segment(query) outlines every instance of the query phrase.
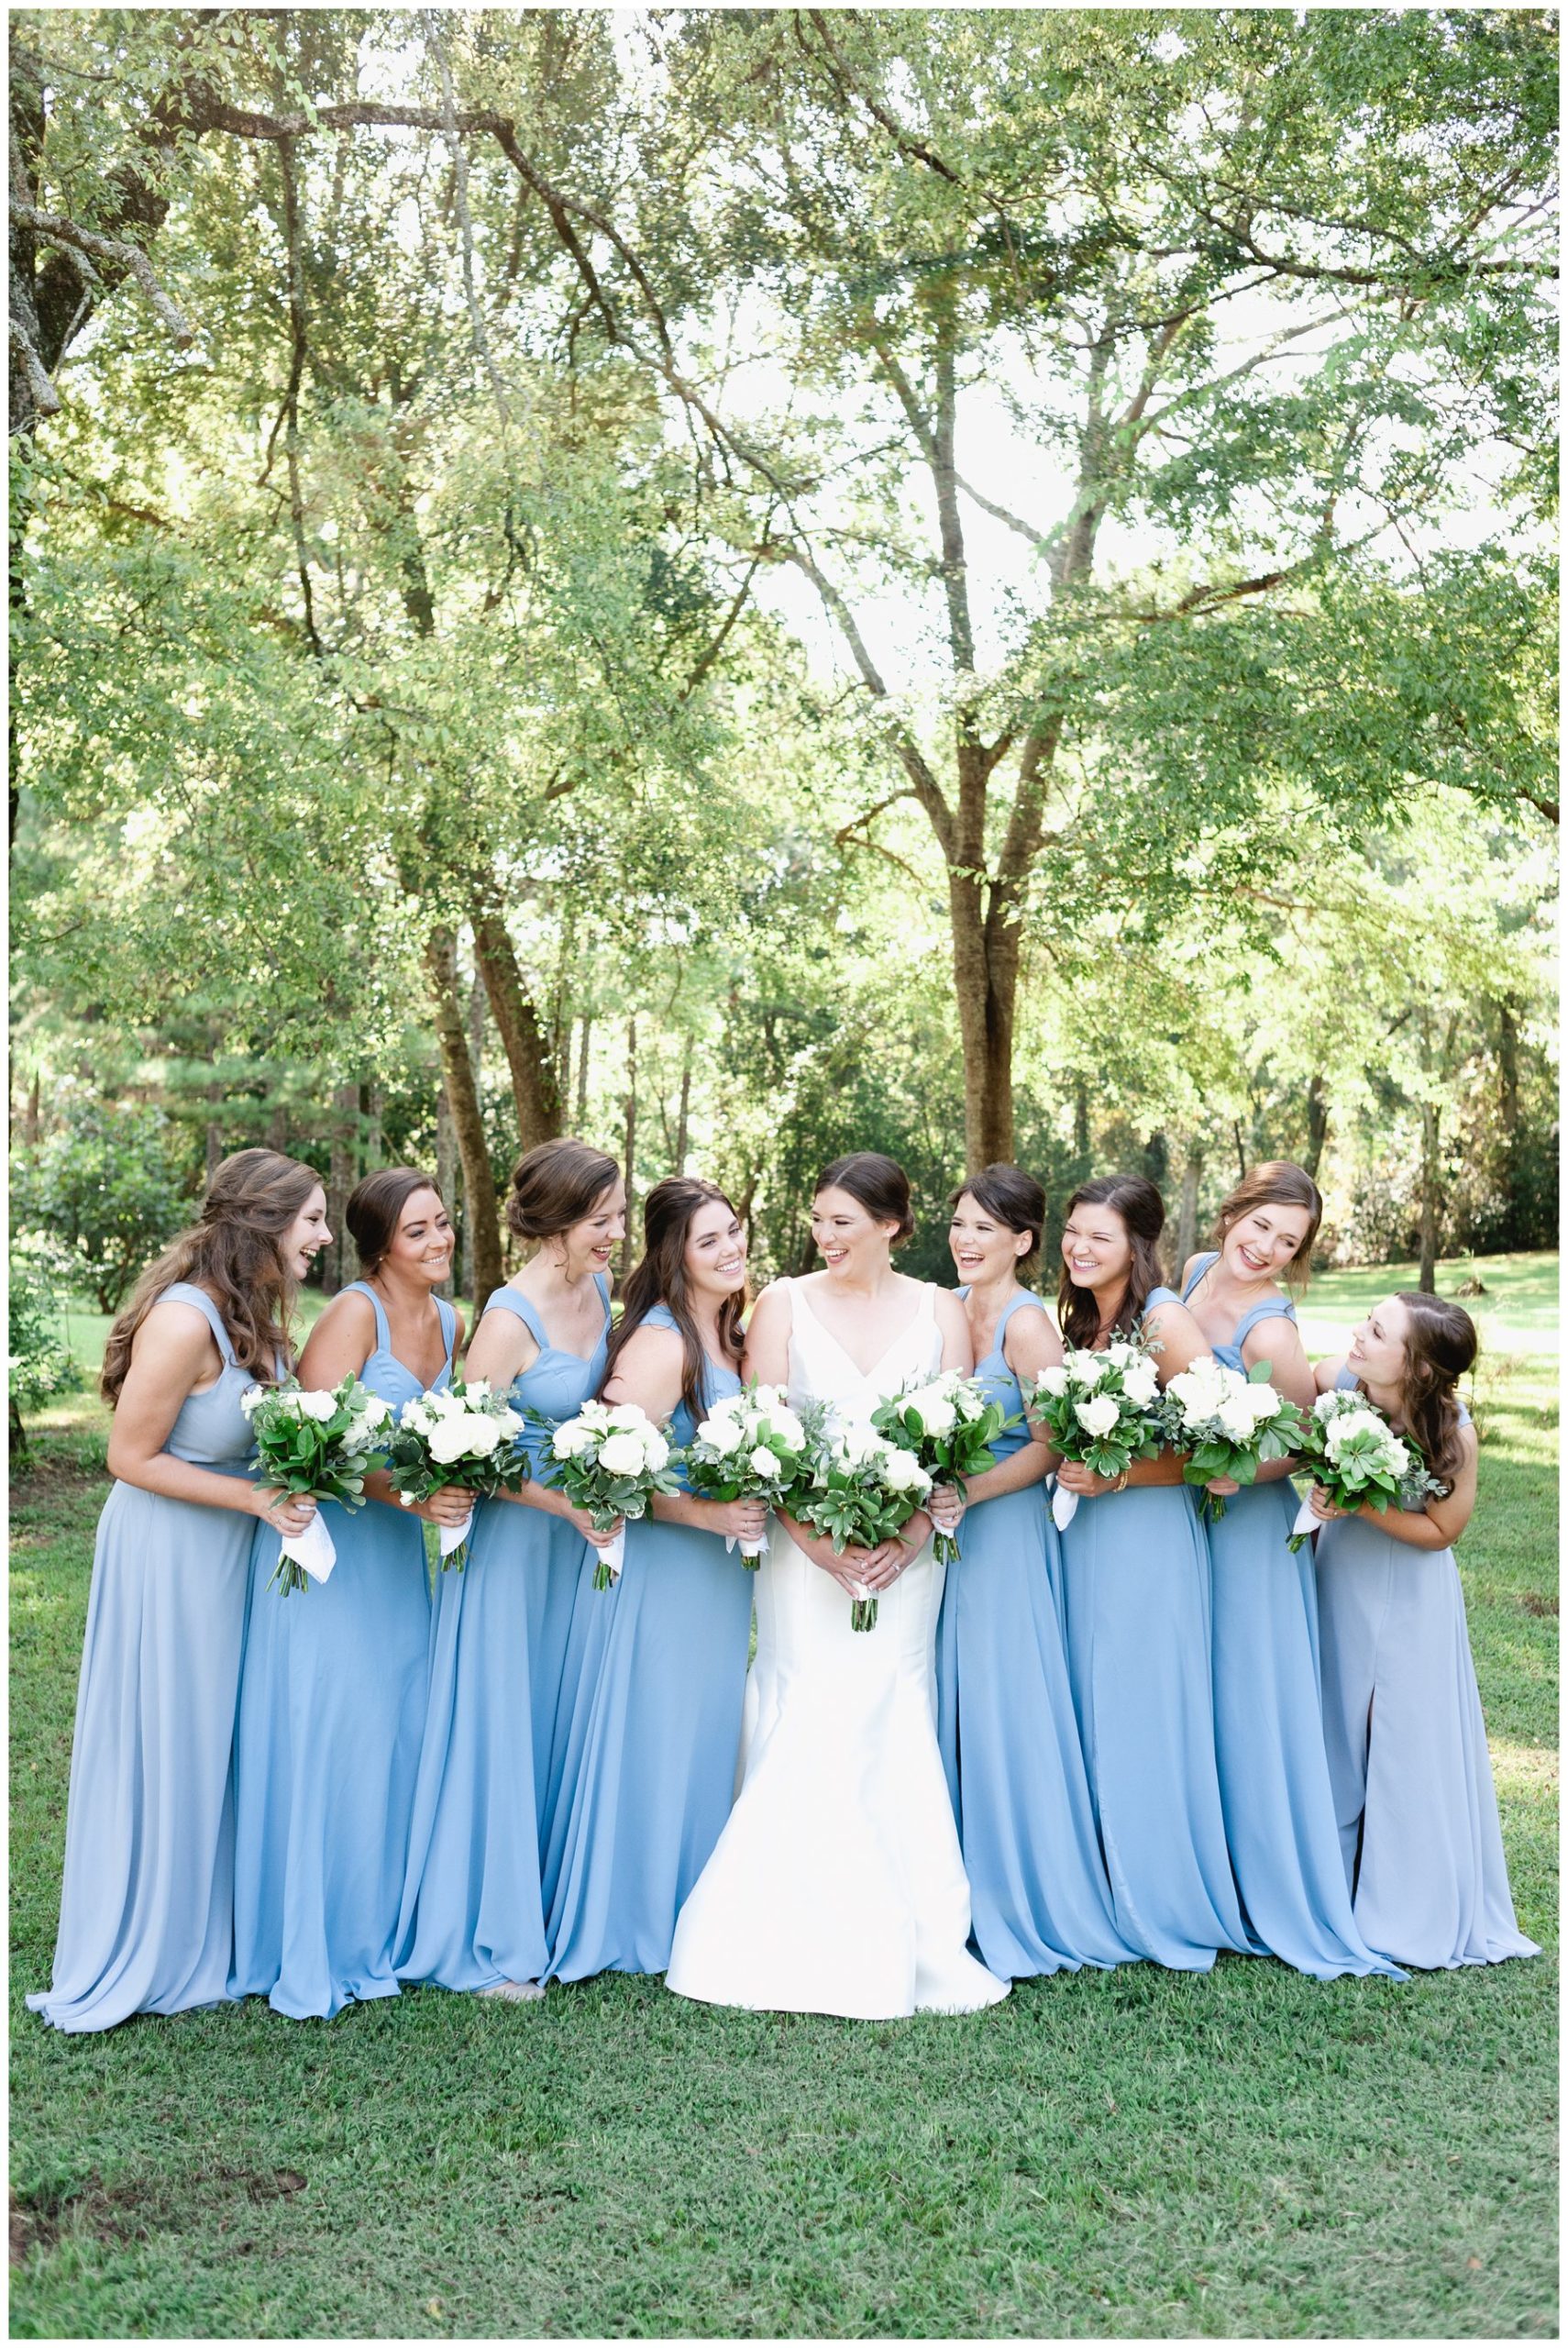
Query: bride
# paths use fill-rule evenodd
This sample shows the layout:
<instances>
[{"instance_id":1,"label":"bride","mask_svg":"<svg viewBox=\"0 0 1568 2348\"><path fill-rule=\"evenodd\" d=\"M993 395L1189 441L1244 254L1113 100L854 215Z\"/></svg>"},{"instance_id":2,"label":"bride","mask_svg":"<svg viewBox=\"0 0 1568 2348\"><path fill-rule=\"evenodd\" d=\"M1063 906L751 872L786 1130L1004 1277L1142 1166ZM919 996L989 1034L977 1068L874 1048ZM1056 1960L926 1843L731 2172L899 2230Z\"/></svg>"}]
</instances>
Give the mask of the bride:
<instances>
[{"instance_id":1,"label":"bride","mask_svg":"<svg viewBox=\"0 0 1568 2348\"><path fill-rule=\"evenodd\" d=\"M969 1894L935 1733L933 1645L944 1576L931 1554L931 1519L922 1509L911 1517L899 1538L834 1558L830 1542L780 1516L756 1580L757 1652L748 1683L740 1791L724 1831L679 1918L666 1986L682 1996L716 2004L883 2020L921 2010L969 2011L1005 1998L1009 1988L968 1954ZM966 1319L957 1297L895 1271L889 1251L912 1230L908 1178L890 1158L862 1151L830 1165L817 1185L811 1228L825 1269L769 1286L754 1311L743 1365L745 1377L787 1387L792 1403L825 1399L844 1423L865 1428L876 1405L907 1383L972 1365ZM879 1620L869 1634L851 1631L851 1600L868 1589L879 1594Z\"/></svg>"}]
</instances>

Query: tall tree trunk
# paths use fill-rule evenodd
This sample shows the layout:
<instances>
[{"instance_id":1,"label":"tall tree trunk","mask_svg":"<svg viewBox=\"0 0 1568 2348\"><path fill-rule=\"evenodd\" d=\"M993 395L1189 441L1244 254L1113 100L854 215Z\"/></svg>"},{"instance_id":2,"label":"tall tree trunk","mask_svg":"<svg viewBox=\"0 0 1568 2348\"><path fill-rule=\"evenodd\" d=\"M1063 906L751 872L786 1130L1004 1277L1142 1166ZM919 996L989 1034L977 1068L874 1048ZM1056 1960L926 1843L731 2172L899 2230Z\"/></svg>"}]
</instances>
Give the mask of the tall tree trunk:
<instances>
[{"instance_id":1,"label":"tall tree trunk","mask_svg":"<svg viewBox=\"0 0 1568 2348\"><path fill-rule=\"evenodd\" d=\"M1175 1248L1175 1268L1178 1275L1196 1249L1201 1158L1196 1148L1189 1148L1184 1164Z\"/></svg>"},{"instance_id":2,"label":"tall tree trunk","mask_svg":"<svg viewBox=\"0 0 1568 2348\"><path fill-rule=\"evenodd\" d=\"M360 1107L364 1135L364 1167L367 1173L385 1164L385 1146L383 1128L384 1097L383 1088L379 1080L372 1080L361 1086Z\"/></svg>"},{"instance_id":3,"label":"tall tree trunk","mask_svg":"<svg viewBox=\"0 0 1568 2348\"><path fill-rule=\"evenodd\" d=\"M456 1128L445 1076L438 1082L436 1104L436 1188L455 1221L458 1209L459 1165ZM437 1286L436 1293L451 1301L456 1290L456 1279L450 1275Z\"/></svg>"},{"instance_id":4,"label":"tall tree trunk","mask_svg":"<svg viewBox=\"0 0 1568 2348\"><path fill-rule=\"evenodd\" d=\"M355 1251L345 1226L345 1205L356 1183L359 1091L357 1080L347 1080L335 1088L330 1131L327 1216L334 1241L323 1254L323 1290L329 1295L335 1295L345 1282Z\"/></svg>"},{"instance_id":5,"label":"tall tree trunk","mask_svg":"<svg viewBox=\"0 0 1568 2348\"><path fill-rule=\"evenodd\" d=\"M1421 1293L1435 1294L1435 1271L1439 1251L1441 1200L1441 1170L1439 1161L1439 1114L1436 1103L1429 1100L1421 1104L1420 1255L1418 1286Z\"/></svg>"},{"instance_id":6,"label":"tall tree trunk","mask_svg":"<svg viewBox=\"0 0 1568 2348\"><path fill-rule=\"evenodd\" d=\"M1321 1073L1313 1073L1309 1085L1306 1099L1307 1128L1303 1169L1316 1180L1329 1127L1329 1113Z\"/></svg>"},{"instance_id":7,"label":"tall tree trunk","mask_svg":"<svg viewBox=\"0 0 1568 2348\"><path fill-rule=\"evenodd\" d=\"M689 1143L690 1091L693 1052L693 1038L689 1031L684 1040L680 1091L674 1154L674 1171L684 1174Z\"/></svg>"},{"instance_id":8,"label":"tall tree trunk","mask_svg":"<svg viewBox=\"0 0 1568 2348\"><path fill-rule=\"evenodd\" d=\"M40 1107L40 1074L35 1066L28 1089L24 1130L24 1140L28 1146L36 1146L39 1141L41 1130Z\"/></svg>"},{"instance_id":9,"label":"tall tree trunk","mask_svg":"<svg viewBox=\"0 0 1568 2348\"><path fill-rule=\"evenodd\" d=\"M966 1170L976 1173L990 1163L1011 1161L1014 1146L1011 1070L1019 945L1018 929L982 914L981 884L963 870L948 870L955 980L965 1072Z\"/></svg>"},{"instance_id":10,"label":"tall tree trunk","mask_svg":"<svg viewBox=\"0 0 1568 2348\"><path fill-rule=\"evenodd\" d=\"M1075 1080L1074 1095L1074 1131L1073 1141L1077 1180L1081 1180L1088 1178L1091 1143L1088 1081L1081 1074Z\"/></svg>"},{"instance_id":11,"label":"tall tree trunk","mask_svg":"<svg viewBox=\"0 0 1568 2348\"><path fill-rule=\"evenodd\" d=\"M585 1013L581 1023L577 1069L577 1083L575 1122L578 1136L581 1136L586 1127L587 1116L591 1038L592 1025L591 1015Z\"/></svg>"},{"instance_id":12,"label":"tall tree trunk","mask_svg":"<svg viewBox=\"0 0 1568 2348\"><path fill-rule=\"evenodd\" d=\"M636 1103L636 1024L635 1016L627 1022L627 1087L624 1098L624 1179L626 1227L622 1251L621 1274L623 1284L629 1273L634 1257L636 1212L635 1180Z\"/></svg>"},{"instance_id":13,"label":"tall tree trunk","mask_svg":"<svg viewBox=\"0 0 1568 2348\"><path fill-rule=\"evenodd\" d=\"M480 1303L502 1284L502 1275L495 1186L484 1134L478 1088L464 1026L464 1010L458 984L455 932L444 925L431 932L424 957L431 991L445 1091L462 1172L466 1219L473 1224L472 1254L475 1302Z\"/></svg>"},{"instance_id":14,"label":"tall tree trunk","mask_svg":"<svg viewBox=\"0 0 1568 2348\"><path fill-rule=\"evenodd\" d=\"M268 1146L281 1154L286 1154L288 1139L288 1112L283 1104L275 1104L270 1113L268 1123Z\"/></svg>"},{"instance_id":15,"label":"tall tree trunk","mask_svg":"<svg viewBox=\"0 0 1568 2348\"><path fill-rule=\"evenodd\" d=\"M522 971L504 922L494 910L476 911L473 920L475 958L508 1062L518 1122L520 1146L525 1152L562 1134L562 1106L550 1040Z\"/></svg>"},{"instance_id":16,"label":"tall tree trunk","mask_svg":"<svg viewBox=\"0 0 1568 2348\"><path fill-rule=\"evenodd\" d=\"M480 1091L482 1080L486 996L482 975L476 963L469 1002L468 1040L476 1091ZM478 1219L470 1213L465 1213L463 1234L461 1274L461 1293L471 1300L476 1295L475 1235Z\"/></svg>"}]
</instances>

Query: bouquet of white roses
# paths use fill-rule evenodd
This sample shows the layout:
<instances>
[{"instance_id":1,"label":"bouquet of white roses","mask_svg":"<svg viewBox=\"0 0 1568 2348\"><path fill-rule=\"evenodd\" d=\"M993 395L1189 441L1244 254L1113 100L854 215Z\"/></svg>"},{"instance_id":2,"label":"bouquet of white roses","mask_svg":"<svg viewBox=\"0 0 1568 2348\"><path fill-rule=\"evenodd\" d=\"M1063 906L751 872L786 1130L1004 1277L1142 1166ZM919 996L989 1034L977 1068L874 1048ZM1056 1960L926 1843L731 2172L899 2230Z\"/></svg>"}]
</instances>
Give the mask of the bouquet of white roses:
<instances>
[{"instance_id":1,"label":"bouquet of white roses","mask_svg":"<svg viewBox=\"0 0 1568 2348\"><path fill-rule=\"evenodd\" d=\"M428 1390L405 1402L389 1443L389 1475L403 1506L411 1506L445 1488L457 1487L479 1498L518 1490L531 1475L529 1458L516 1445L525 1422L485 1380L466 1381L454 1378L447 1388ZM472 1507L461 1525L439 1527L441 1567L464 1567L473 1516Z\"/></svg>"},{"instance_id":2,"label":"bouquet of white roses","mask_svg":"<svg viewBox=\"0 0 1568 2348\"><path fill-rule=\"evenodd\" d=\"M874 1431L833 1424L821 1413L800 1479L781 1503L791 1516L831 1539L835 1556L851 1545L869 1550L898 1534L930 1490L932 1479L911 1449L890 1444ZM871 1631L878 1620L878 1596L863 1589L852 1600L851 1627L856 1633Z\"/></svg>"},{"instance_id":3,"label":"bouquet of white roses","mask_svg":"<svg viewBox=\"0 0 1568 2348\"><path fill-rule=\"evenodd\" d=\"M1024 1390L1027 1406L1049 1434L1052 1446L1066 1460L1079 1463L1108 1480L1121 1477L1135 1460L1154 1456L1161 1449L1155 1345L1141 1339L1119 1338L1101 1350L1068 1349L1062 1365L1049 1368ZM1051 1510L1058 1530L1066 1529L1077 1509L1077 1496L1056 1484Z\"/></svg>"},{"instance_id":4,"label":"bouquet of white roses","mask_svg":"<svg viewBox=\"0 0 1568 2348\"><path fill-rule=\"evenodd\" d=\"M808 1434L801 1418L789 1407L783 1389L753 1381L740 1392L718 1401L696 1428L694 1440L681 1455L688 1486L693 1496L723 1502L761 1501L772 1508L798 1479L808 1450ZM766 1546L764 1538L740 1541L743 1565L756 1571Z\"/></svg>"},{"instance_id":5,"label":"bouquet of white roses","mask_svg":"<svg viewBox=\"0 0 1568 2348\"><path fill-rule=\"evenodd\" d=\"M363 1504L364 1476L385 1463L385 1430L392 1417L390 1406L350 1375L331 1390L302 1389L294 1378L272 1389L254 1384L241 1397L241 1408L250 1422L259 1455L250 1470L267 1486L298 1496L336 1501L350 1511ZM323 1521L316 1515L302 1534L283 1538L278 1567L270 1582L285 1593L307 1588L310 1578L325 1582L336 1563L336 1546Z\"/></svg>"},{"instance_id":6,"label":"bouquet of white roses","mask_svg":"<svg viewBox=\"0 0 1568 2348\"><path fill-rule=\"evenodd\" d=\"M573 1419L556 1423L535 1412L526 1413L528 1420L550 1432L542 1480L564 1492L570 1504L586 1512L597 1531L608 1531L618 1519L642 1519L655 1493L676 1494L680 1489L669 1467L672 1453L667 1438L638 1405L588 1401ZM594 1589L608 1590L619 1578L624 1557L624 1528L612 1544L599 1552L593 1580Z\"/></svg>"},{"instance_id":7,"label":"bouquet of white roses","mask_svg":"<svg viewBox=\"0 0 1568 2348\"><path fill-rule=\"evenodd\" d=\"M974 1378L952 1370L900 1390L879 1405L872 1415L872 1426L892 1445L913 1451L933 1483L951 1484L963 1493L966 1477L983 1472L997 1463L990 1444L1004 1426L1011 1424L1000 1401L988 1401ZM954 1563L961 1554L956 1535L936 1532L933 1554L944 1565Z\"/></svg>"},{"instance_id":8,"label":"bouquet of white roses","mask_svg":"<svg viewBox=\"0 0 1568 2348\"><path fill-rule=\"evenodd\" d=\"M1245 1374L1225 1366L1204 1355L1168 1381L1160 1413L1168 1444L1187 1455L1183 1481L1203 1487L1220 1476L1246 1487L1253 1483L1260 1464L1282 1459L1298 1448L1304 1437L1304 1414L1267 1382L1270 1365L1262 1361ZM1200 1504L1216 1521L1225 1514L1225 1497L1205 1490Z\"/></svg>"},{"instance_id":9,"label":"bouquet of white roses","mask_svg":"<svg viewBox=\"0 0 1568 2348\"><path fill-rule=\"evenodd\" d=\"M1451 1487L1430 1475L1418 1451L1392 1430L1384 1416L1359 1390L1334 1389L1319 1396L1305 1424L1303 1439L1295 1446L1313 1481L1323 1488L1336 1507L1353 1512L1368 1504L1379 1514L1392 1505L1419 1513L1430 1497L1445 1498ZM1302 1501L1287 1544L1294 1552L1321 1525L1308 1501Z\"/></svg>"}]
</instances>

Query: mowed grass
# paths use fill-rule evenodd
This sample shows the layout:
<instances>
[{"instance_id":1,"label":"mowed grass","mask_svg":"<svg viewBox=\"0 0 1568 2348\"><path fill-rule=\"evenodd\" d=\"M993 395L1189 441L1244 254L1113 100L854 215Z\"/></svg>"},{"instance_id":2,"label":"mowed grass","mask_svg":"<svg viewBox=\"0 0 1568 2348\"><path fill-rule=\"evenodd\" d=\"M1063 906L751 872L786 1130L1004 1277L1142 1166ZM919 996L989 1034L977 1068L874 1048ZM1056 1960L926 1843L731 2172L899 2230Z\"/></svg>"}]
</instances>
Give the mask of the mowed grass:
<instances>
[{"instance_id":1,"label":"mowed grass","mask_svg":"<svg viewBox=\"0 0 1568 2348\"><path fill-rule=\"evenodd\" d=\"M1555 2331L1554 1958L1411 1981L1314 1984L1269 1961L1222 1960L1208 1979L1138 1968L1023 1985L988 2014L877 2025L718 2012L674 1999L653 1979L603 1978L517 2009L420 1990L324 2024L286 2022L256 2002L68 2040L26 2014L23 1993L47 1981L56 1914L72 1709L94 1526L101 1501L104 1413L83 1396L42 1415L15 1494L13 1743L13 2329L22 2336L947 2335L1549 2336ZM1497 1258L1496 1316L1476 1395L1484 1434L1480 1512L1460 1551L1517 1903L1525 1931L1555 1947L1555 1258ZM1335 1274L1314 1285L1306 1323L1315 1350L1335 1345L1399 1272Z\"/></svg>"}]
</instances>

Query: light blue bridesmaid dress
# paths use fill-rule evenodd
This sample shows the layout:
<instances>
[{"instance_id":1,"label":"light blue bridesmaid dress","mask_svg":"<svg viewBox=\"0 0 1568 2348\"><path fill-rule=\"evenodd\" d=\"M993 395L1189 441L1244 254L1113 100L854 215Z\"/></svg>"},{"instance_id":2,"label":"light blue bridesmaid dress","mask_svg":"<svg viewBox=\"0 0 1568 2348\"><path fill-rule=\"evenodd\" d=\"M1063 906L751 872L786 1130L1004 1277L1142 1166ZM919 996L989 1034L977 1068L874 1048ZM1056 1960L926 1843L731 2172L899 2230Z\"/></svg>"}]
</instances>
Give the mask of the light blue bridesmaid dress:
<instances>
[{"instance_id":1,"label":"light blue bridesmaid dress","mask_svg":"<svg viewBox=\"0 0 1568 2348\"><path fill-rule=\"evenodd\" d=\"M289 1594L270 1586L282 1545L275 1532L262 1524L255 1535L236 1756L237 1817L234 1995L265 1994L275 2011L295 2018L332 2017L349 2002L397 1995L393 1954L426 1700L431 1613L423 1522L396 1505L372 1501L355 1512L325 1501L319 1512L337 1552L329 1579ZM424 1389L422 1380L393 1354L387 1315L372 1287L357 1280L343 1290L368 1296L374 1311L376 1343L359 1378L396 1412ZM449 1383L457 1318L452 1305L436 1299L446 1357L435 1385Z\"/></svg>"},{"instance_id":2,"label":"light blue bridesmaid dress","mask_svg":"<svg viewBox=\"0 0 1568 2348\"><path fill-rule=\"evenodd\" d=\"M1071 1695L1059 1605L1059 1539L1040 1483L975 1503L961 1520L959 1559L948 1568L935 1645L939 1741L971 1889L972 1942L990 1972L1013 1978L1124 1962L1138 1955L1117 1933ZM1018 1378L1004 1357L1005 1332L1018 1311L1044 1311L1038 1297L1022 1290L1010 1301L998 1322L993 1347L974 1373L987 1396L1021 1422L992 1440L999 1464L1031 1441Z\"/></svg>"},{"instance_id":3,"label":"light blue bridesmaid dress","mask_svg":"<svg viewBox=\"0 0 1568 2348\"><path fill-rule=\"evenodd\" d=\"M1354 1921L1368 1945L1419 1969L1450 1969L1540 1954L1516 1925L1460 1578L1452 1547L1432 1553L1396 1540L1375 1523L1356 1516L1327 1523L1315 1537L1326 1736L1345 1877L1353 1888ZM1357 1384L1346 1369L1336 1381L1343 1389Z\"/></svg>"},{"instance_id":4,"label":"light blue bridesmaid dress","mask_svg":"<svg viewBox=\"0 0 1568 2348\"><path fill-rule=\"evenodd\" d=\"M739 1555L715 1534L645 1519L627 1525L623 1571L611 1591L594 1590L591 1553L579 1576L568 1678L577 1695L565 1725L564 1770L569 1797L556 1813L545 1870L550 1976L570 1981L608 1970L660 1974L668 1967L677 1916L717 1843L732 1808L742 1726L754 1583ZM704 1408L741 1389L731 1368L708 1360L703 1385ZM689 1445L697 1423L684 1401L672 1415L671 1442ZM673 1329L673 1318L663 1304L654 1306L644 1325Z\"/></svg>"},{"instance_id":5,"label":"light blue bridesmaid dress","mask_svg":"<svg viewBox=\"0 0 1568 2348\"><path fill-rule=\"evenodd\" d=\"M28 1997L28 2005L64 2032L105 2031L138 2011L170 2013L226 1998L232 1943L234 1822L231 1767L254 1515L161 1496L116 1480L98 1521L72 1757L61 1920L50 1990ZM180 1281L157 1300L194 1306L207 1321L224 1365L215 1385L184 1399L163 1448L175 1457L234 1478L246 1477L255 1446L240 1401L255 1375L239 1366L218 1309L200 1288Z\"/></svg>"},{"instance_id":6,"label":"light blue bridesmaid dress","mask_svg":"<svg viewBox=\"0 0 1568 2348\"><path fill-rule=\"evenodd\" d=\"M1132 1949L1173 1969L1209 1970L1220 1948L1250 1953L1228 1858L1214 1751L1209 1563L1192 1490L1186 1487L1140 1487L1081 1501L1061 1539L1068 1668L1117 1930ZM1147 1310L1177 1299L1163 1286L1150 1293Z\"/></svg>"},{"instance_id":7,"label":"light blue bridesmaid dress","mask_svg":"<svg viewBox=\"0 0 1568 2348\"><path fill-rule=\"evenodd\" d=\"M580 1566L590 1546L570 1522L498 1497L479 1503L466 1567L439 1576L433 1623L429 1696L397 1943L397 1968L402 1977L466 1991L539 1978L547 1957L540 1883L541 1853L561 1781L554 1741ZM523 1321L540 1350L510 1390L512 1405L559 1421L574 1416L602 1377L610 1324L609 1282L596 1275L605 1319L595 1352L586 1358L551 1344L536 1306L511 1286L495 1290L485 1308ZM538 1470L548 1435L531 1426L523 1439Z\"/></svg>"},{"instance_id":8,"label":"light blue bridesmaid dress","mask_svg":"<svg viewBox=\"0 0 1568 2348\"><path fill-rule=\"evenodd\" d=\"M1367 1948L1352 1915L1340 1852L1323 1733L1317 1596L1309 1549L1293 1555L1286 1545L1300 1503L1289 1480L1254 1485L1227 1498L1224 1515L1206 1526L1212 1574L1215 1744L1228 1846L1245 1919L1257 1944L1292 1966L1321 1979L1381 1972L1402 1979L1397 1968ZM1264 1299L1242 1318L1229 1341L1209 1343L1215 1359L1244 1376L1243 1344L1252 1330L1271 1318L1295 1322L1294 1307L1278 1296ZM1219 1257L1213 1251L1198 1259L1184 1291L1185 1301Z\"/></svg>"}]
</instances>

